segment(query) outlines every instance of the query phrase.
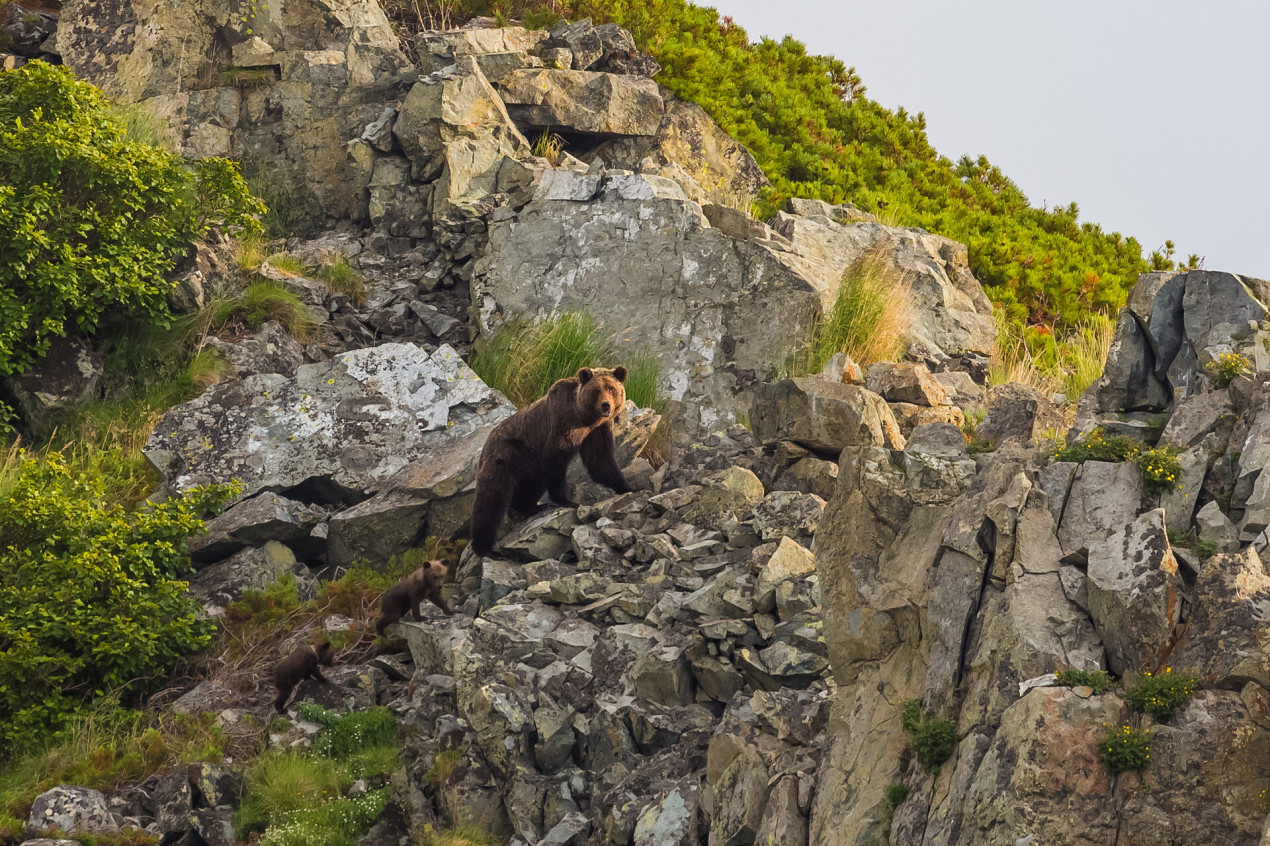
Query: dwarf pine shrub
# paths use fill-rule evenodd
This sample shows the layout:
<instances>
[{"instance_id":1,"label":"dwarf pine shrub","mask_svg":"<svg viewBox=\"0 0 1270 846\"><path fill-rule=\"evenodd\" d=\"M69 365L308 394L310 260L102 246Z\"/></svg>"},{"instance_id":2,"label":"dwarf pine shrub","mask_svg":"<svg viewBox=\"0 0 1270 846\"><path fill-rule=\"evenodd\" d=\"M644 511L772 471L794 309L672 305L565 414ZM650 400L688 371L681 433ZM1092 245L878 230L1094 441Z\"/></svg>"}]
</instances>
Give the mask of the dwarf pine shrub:
<instances>
[{"instance_id":1,"label":"dwarf pine shrub","mask_svg":"<svg viewBox=\"0 0 1270 846\"><path fill-rule=\"evenodd\" d=\"M940 767L955 751L957 743L956 725L953 721L937 717L924 711L920 700L912 700L904 704L901 713L901 726L910 737L910 741L919 764L930 773L937 773Z\"/></svg>"}]
</instances>

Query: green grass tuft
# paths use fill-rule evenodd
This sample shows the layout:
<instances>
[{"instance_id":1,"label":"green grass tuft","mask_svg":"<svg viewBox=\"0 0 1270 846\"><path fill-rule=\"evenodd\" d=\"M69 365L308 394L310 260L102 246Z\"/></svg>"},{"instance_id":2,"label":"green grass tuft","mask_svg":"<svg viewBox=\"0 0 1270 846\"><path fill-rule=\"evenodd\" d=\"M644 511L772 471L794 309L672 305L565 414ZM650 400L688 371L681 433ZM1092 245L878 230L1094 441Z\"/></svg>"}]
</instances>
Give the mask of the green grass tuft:
<instances>
[{"instance_id":1,"label":"green grass tuft","mask_svg":"<svg viewBox=\"0 0 1270 846\"><path fill-rule=\"evenodd\" d=\"M1096 695L1101 695L1112 687L1114 681L1103 671L1099 670L1093 671L1087 670L1065 669L1057 673L1057 685L1069 687L1085 686L1090 687Z\"/></svg>"},{"instance_id":2,"label":"green grass tuft","mask_svg":"<svg viewBox=\"0 0 1270 846\"><path fill-rule=\"evenodd\" d=\"M660 404L657 391L661 371L656 356L647 351L632 349L603 332L601 324L586 312L570 311L539 321L511 320L490 337L479 341L468 363L487 384L503 393L516 407L523 407L544 395L556 380L573 376L582 367L627 365L626 396L640 406L658 408Z\"/></svg>"},{"instance_id":3,"label":"green grass tuft","mask_svg":"<svg viewBox=\"0 0 1270 846\"><path fill-rule=\"evenodd\" d=\"M216 331L257 329L266 322L273 320L281 324L291 336L301 343L307 343L315 338L318 323L308 308L296 295L269 281L257 281L248 285L239 298L217 304L213 312L210 328Z\"/></svg>"}]
</instances>

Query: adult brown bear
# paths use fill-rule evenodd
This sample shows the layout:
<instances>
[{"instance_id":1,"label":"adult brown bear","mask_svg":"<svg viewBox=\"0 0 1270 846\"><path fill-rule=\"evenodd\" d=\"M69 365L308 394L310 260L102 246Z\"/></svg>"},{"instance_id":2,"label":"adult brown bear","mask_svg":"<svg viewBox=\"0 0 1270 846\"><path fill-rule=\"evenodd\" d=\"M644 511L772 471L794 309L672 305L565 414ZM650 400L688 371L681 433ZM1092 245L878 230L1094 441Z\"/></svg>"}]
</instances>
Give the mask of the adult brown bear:
<instances>
[{"instance_id":1,"label":"adult brown bear","mask_svg":"<svg viewBox=\"0 0 1270 846\"><path fill-rule=\"evenodd\" d=\"M499 527L509 508L522 515L530 515L539 509L538 501L545 491L557 505L575 505L566 488L566 472L573 457L578 454L592 479L621 494L632 490L617 465L612 424L625 403L625 366L612 369L581 368L575 377L557 380L544 396L494 427L485 444L478 465L476 494L471 521L471 543L475 552L483 556L491 554Z\"/></svg>"}]
</instances>

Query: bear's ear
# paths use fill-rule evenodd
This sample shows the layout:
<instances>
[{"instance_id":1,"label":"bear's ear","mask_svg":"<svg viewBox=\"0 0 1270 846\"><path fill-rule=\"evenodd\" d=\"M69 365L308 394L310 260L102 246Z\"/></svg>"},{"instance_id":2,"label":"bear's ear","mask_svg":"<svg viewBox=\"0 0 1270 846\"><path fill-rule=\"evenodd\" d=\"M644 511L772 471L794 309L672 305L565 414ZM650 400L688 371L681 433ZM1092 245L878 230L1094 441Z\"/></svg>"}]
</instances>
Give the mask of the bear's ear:
<instances>
[{"instance_id":1,"label":"bear's ear","mask_svg":"<svg viewBox=\"0 0 1270 846\"><path fill-rule=\"evenodd\" d=\"M422 569L426 570L430 568L433 562L431 561L425 561L422 565Z\"/></svg>"},{"instance_id":2,"label":"bear's ear","mask_svg":"<svg viewBox=\"0 0 1270 846\"><path fill-rule=\"evenodd\" d=\"M581 385L584 385L592 379L594 374L591 368L581 368L576 375Z\"/></svg>"},{"instance_id":3,"label":"bear's ear","mask_svg":"<svg viewBox=\"0 0 1270 846\"><path fill-rule=\"evenodd\" d=\"M620 382L624 382L627 376L627 370L625 366L618 366L613 371L613 375L616 380Z\"/></svg>"}]
</instances>

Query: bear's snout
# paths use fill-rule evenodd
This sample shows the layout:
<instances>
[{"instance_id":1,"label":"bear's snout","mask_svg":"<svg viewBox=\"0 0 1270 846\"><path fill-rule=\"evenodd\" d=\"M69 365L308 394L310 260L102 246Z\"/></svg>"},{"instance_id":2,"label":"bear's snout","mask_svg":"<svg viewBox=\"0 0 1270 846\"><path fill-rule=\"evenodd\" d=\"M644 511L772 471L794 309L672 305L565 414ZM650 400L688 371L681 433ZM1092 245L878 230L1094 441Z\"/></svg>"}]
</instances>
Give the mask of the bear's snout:
<instances>
[{"instance_id":1,"label":"bear's snout","mask_svg":"<svg viewBox=\"0 0 1270 846\"><path fill-rule=\"evenodd\" d=\"M602 414L606 416L610 414L612 409L611 403L607 401L602 401L600 408Z\"/></svg>"}]
</instances>

